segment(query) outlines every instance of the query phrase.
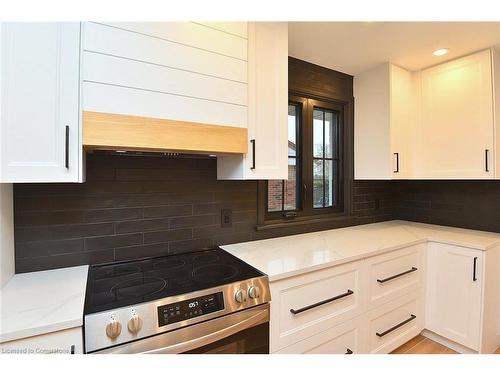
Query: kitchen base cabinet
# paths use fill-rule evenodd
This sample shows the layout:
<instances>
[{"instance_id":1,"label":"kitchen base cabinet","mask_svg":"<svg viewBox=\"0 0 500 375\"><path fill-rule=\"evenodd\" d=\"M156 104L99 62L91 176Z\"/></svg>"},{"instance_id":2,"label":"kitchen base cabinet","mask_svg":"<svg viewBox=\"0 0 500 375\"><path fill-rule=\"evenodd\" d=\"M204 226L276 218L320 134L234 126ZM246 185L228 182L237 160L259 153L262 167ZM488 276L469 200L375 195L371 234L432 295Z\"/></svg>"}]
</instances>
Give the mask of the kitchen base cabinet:
<instances>
[{"instance_id":1,"label":"kitchen base cabinet","mask_svg":"<svg viewBox=\"0 0 500 375\"><path fill-rule=\"evenodd\" d=\"M367 337L368 353L388 353L395 349L420 333L423 328L423 317L421 304L416 291L401 298L383 305L376 309L370 311L366 314L368 339Z\"/></svg>"},{"instance_id":2,"label":"kitchen base cabinet","mask_svg":"<svg viewBox=\"0 0 500 375\"><path fill-rule=\"evenodd\" d=\"M271 305L270 332L271 336L270 343L270 351L274 352L325 330L362 313L364 309L364 298L361 285L361 272L362 262L353 262L343 265L284 280L270 285L272 297Z\"/></svg>"},{"instance_id":3,"label":"kitchen base cabinet","mask_svg":"<svg viewBox=\"0 0 500 375\"><path fill-rule=\"evenodd\" d=\"M365 342L363 332L366 330L362 319L357 318L328 329L318 334L298 342L277 352L279 354L356 354L365 352Z\"/></svg>"},{"instance_id":4,"label":"kitchen base cabinet","mask_svg":"<svg viewBox=\"0 0 500 375\"><path fill-rule=\"evenodd\" d=\"M83 336L81 327L77 327L35 336L22 339L5 342L0 344L0 351L5 354L83 354Z\"/></svg>"},{"instance_id":5,"label":"kitchen base cabinet","mask_svg":"<svg viewBox=\"0 0 500 375\"><path fill-rule=\"evenodd\" d=\"M368 267L369 287L368 300L367 305L369 309L377 307L394 299L406 295L410 292L422 288L423 282L424 257L426 248L426 244L419 244L399 250L369 258L366 261Z\"/></svg>"},{"instance_id":6,"label":"kitchen base cabinet","mask_svg":"<svg viewBox=\"0 0 500 375\"><path fill-rule=\"evenodd\" d=\"M493 353L500 345L500 250L500 246L480 250L447 243L431 241L405 247L378 255L270 283L272 298L271 306L270 339L272 353L344 353L349 349L355 353L389 353L422 332L432 339L463 353Z\"/></svg>"},{"instance_id":7,"label":"kitchen base cabinet","mask_svg":"<svg viewBox=\"0 0 500 375\"><path fill-rule=\"evenodd\" d=\"M500 248L490 249L486 252L459 246L430 242L427 255L428 270L427 275L426 304L426 328L435 333L475 351L483 353L492 353L500 344L500 294L498 290L500 267Z\"/></svg>"}]
</instances>

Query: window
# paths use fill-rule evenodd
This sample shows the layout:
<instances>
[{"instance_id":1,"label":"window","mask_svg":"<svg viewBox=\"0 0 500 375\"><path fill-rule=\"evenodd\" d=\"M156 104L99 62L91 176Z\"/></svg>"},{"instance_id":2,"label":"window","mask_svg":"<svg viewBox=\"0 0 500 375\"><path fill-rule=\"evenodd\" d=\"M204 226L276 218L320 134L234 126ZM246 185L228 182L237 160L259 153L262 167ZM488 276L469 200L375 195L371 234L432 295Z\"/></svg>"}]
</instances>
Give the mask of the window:
<instances>
[{"instance_id":1,"label":"window","mask_svg":"<svg viewBox=\"0 0 500 375\"><path fill-rule=\"evenodd\" d=\"M298 176L299 156L298 139L300 139L300 128L301 106L296 103L290 103L288 107L288 180L269 180L267 189L268 203L267 211L284 213L290 211L296 211L298 208L299 180Z\"/></svg>"},{"instance_id":2,"label":"window","mask_svg":"<svg viewBox=\"0 0 500 375\"><path fill-rule=\"evenodd\" d=\"M342 156L343 144L342 139L344 115L343 105L333 102L321 101L305 97L290 96L289 100L288 115L288 180L270 180L265 183L265 220L313 216L343 211L342 189Z\"/></svg>"}]
</instances>

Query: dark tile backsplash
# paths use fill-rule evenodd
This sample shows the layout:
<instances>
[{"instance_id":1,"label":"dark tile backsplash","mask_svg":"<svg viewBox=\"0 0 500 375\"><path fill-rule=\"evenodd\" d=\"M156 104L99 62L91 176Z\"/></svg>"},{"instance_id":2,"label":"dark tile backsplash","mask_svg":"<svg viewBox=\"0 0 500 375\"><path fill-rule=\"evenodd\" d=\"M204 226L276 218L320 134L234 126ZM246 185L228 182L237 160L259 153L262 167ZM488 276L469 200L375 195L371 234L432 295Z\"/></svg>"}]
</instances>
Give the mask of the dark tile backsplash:
<instances>
[{"instance_id":1,"label":"dark tile backsplash","mask_svg":"<svg viewBox=\"0 0 500 375\"><path fill-rule=\"evenodd\" d=\"M496 232L500 232L500 181L451 181L393 181L395 208L395 217L401 219L443 225Z\"/></svg>"},{"instance_id":2,"label":"dark tile backsplash","mask_svg":"<svg viewBox=\"0 0 500 375\"><path fill-rule=\"evenodd\" d=\"M16 273L69 266L132 259L196 250L204 247L325 229L393 219L393 202L390 182L376 181L358 181L353 183L353 216L328 223L260 231L255 230L257 222L257 181L216 181L216 160L208 158L184 158L117 156L92 154L87 157L87 182L83 184L16 184L14 189L15 217ZM230 208L233 212L233 225L229 228L220 228L221 208Z\"/></svg>"}]
</instances>

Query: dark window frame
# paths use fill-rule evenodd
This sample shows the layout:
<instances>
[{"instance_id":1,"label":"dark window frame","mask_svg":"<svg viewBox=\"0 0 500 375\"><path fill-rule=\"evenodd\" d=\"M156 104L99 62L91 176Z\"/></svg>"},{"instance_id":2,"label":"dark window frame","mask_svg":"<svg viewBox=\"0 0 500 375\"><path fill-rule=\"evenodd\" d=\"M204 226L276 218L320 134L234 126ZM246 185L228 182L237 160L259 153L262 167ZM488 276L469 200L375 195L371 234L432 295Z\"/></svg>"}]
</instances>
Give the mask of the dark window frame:
<instances>
[{"instance_id":1,"label":"dark window frame","mask_svg":"<svg viewBox=\"0 0 500 375\"><path fill-rule=\"evenodd\" d=\"M321 220L329 220L350 215L351 207L349 188L349 182L352 177L350 152L352 154L352 133L351 129L352 102L323 97L307 93L290 91L288 103L295 104L301 103L301 124L297 127L302 130L301 137L297 136L301 167L297 169L298 190L297 199L297 210L291 216L289 211L267 212L268 192L268 186L267 181L259 181L258 188L258 228L272 227L276 225L316 221ZM337 206L323 208L313 208L313 193L312 189L313 171L313 128L313 108L331 110L339 113L338 156L338 177L336 183L337 193Z\"/></svg>"}]
</instances>

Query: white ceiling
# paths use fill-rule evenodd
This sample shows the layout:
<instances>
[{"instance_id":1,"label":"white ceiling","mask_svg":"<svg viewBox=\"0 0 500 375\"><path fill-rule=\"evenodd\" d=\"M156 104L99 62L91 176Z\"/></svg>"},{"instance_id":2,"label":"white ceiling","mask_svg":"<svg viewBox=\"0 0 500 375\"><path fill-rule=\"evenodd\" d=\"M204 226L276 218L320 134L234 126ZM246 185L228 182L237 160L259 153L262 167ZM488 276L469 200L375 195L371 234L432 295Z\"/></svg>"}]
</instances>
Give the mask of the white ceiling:
<instances>
[{"instance_id":1,"label":"white ceiling","mask_svg":"<svg viewBox=\"0 0 500 375\"><path fill-rule=\"evenodd\" d=\"M352 75L358 74L384 62L389 61L409 70L416 70L495 45L500 43L500 22L289 22L289 54L294 57ZM441 57L432 56L432 52L439 48L450 48L449 54Z\"/></svg>"}]
</instances>

